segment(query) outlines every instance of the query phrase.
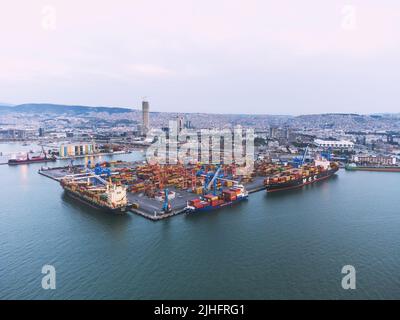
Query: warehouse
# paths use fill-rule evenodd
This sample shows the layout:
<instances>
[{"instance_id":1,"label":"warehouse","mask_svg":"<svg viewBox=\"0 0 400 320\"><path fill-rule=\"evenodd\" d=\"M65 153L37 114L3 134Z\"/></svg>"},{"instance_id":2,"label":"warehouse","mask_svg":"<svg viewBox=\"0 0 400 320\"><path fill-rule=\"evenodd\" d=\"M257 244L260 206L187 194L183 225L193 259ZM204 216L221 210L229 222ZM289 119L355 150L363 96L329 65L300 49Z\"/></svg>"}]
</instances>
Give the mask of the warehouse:
<instances>
[{"instance_id":1,"label":"warehouse","mask_svg":"<svg viewBox=\"0 0 400 320\"><path fill-rule=\"evenodd\" d=\"M344 149L342 148L349 149L353 149L354 147L354 143L350 141L341 140L339 141L333 140L329 140L315 139L314 142L318 147L332 148L335 149Z\"/></svg>"}]
</instances>

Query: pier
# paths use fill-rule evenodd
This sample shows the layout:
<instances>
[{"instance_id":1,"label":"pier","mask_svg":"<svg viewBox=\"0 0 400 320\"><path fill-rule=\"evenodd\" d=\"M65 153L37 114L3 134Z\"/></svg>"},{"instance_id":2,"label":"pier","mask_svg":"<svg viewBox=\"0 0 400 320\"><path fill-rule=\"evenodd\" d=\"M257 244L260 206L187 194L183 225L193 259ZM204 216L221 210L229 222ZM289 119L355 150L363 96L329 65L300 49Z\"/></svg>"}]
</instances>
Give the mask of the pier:
<instances>
[{"instance_id":1,"label":"pier","mask_svg":"<svg viewBox=\"0 0 400 320\"><path fill-rule=\"evenodd\" d=\"M128 211L153 221L158 221L184 213L188 201L200 196L188 188L184 188L179 184L176 186L170 186L168 187L170 191L174 192L175 196L173 199L169 200L171 205L171 212L162 212L162 201L158 200L154 197L149 196L145 189L138 189L127 193L128 201L130 204ZM41 175L55 181L59 182L66 177L74 174L78 174L85 170L84 165L73 165L75 166L43 167L37 172ZM252 193L265 190L264 182L265 176L255 176L250 181L242 183L246 188L249 193ZM115 170L122 169L119 173L115 175L115 179L123 179L126 170L135 170L136 166L144 165L140 162L131 163L119 162L115 162L110 166Z\"/></svg>"}]
</instances>

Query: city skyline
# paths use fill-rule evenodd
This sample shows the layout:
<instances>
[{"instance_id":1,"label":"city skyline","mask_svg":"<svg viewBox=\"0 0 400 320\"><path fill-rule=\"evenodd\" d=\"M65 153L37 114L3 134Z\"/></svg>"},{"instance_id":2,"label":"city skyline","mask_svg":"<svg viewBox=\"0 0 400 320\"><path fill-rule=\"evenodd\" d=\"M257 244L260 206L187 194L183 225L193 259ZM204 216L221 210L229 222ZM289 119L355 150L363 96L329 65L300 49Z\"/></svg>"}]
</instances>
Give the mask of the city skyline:
<instances>
[{"instance_id":1,"label":"city skyline","mask_svg":"<svg viewBox=\"0 0 400 320\"><path fill-rule=\"evenodd\" d=\"M397 112L397 90L400 42L396 34L400 23L395 17L398 6L394 1L386 0L377 4L372 1L340 1L330 4L309 0L300 4L287 1L231 1L192 3L185 1L174 1L167 4L139 1L116 1L113 6L90 1L76 5L61 0L50 2L36 0L28 3L19 1L9 2L0 15L0 35L2 39L0 69L1 102L20 104L30 102L98 106L125 106L138 109L144 96L151 102L151 112L202 112L206 113L291 115L325 113L359 113L364 114Z\"/></svg>"},{"instance_id":2,"label":"city skyline","mask_svg":"<svg viewBox=\"0 0 400 320\"><path fill-rule=\"evenodd\" d=\"M279 116L288 117L315 116L334 115L340 116L341 115L357 115L364 116L387 115L391 115L396 116L400 114L400 111L386 112L377 112L365 113L361 112L357 113L345 112L335 112L305 113L294 114L284 113L247 113L243 112L241 113L227 112L225 113L213 111L209 112L193 111L183 111L179 112L175 111L166 111L154 110L152 105L147 113L152 114L160 114L183 115L191 115L200 114L204 115L239 116L272 116L281 117ZM58 107L63 108L69 108L69 110L74 110L74 108L86 108L93 109L93 112L97 113L99 108L107 110L108 109L115 109L117 110L126 109L126 112L138 112L142 113L143 102L151 103L148 99L140 101L140 105L128 106L117 106L95 105L88 105L76 104L66 105L68 104L46 103L30 102L18 104L14 104L6 102L0 102L0 108L5 108L13 113L24 113L27 111L13 111L13 107L22 107L29 106L31 110L36 105L38 109L38 114L42 112L41 107L44 106L52 106L54 110Z\"/></svg>"},{"instance_id":3,"label":"city skyline","mask_svg":"<svg viewBox=\"0 0 400 320\"><path fill-rule=\"evenodd\" d=\"M389 300L399 298L400 184L400 113L397 87L400 79L400 2L392 0L301 0L111 0L2 0L0 14L0 172L4 186L0 194L0 300L13 301L129 300L134 317L139 311L153 318L247 318L270 309L262 301L317 300Z\"/></svg>"}]
</instances>

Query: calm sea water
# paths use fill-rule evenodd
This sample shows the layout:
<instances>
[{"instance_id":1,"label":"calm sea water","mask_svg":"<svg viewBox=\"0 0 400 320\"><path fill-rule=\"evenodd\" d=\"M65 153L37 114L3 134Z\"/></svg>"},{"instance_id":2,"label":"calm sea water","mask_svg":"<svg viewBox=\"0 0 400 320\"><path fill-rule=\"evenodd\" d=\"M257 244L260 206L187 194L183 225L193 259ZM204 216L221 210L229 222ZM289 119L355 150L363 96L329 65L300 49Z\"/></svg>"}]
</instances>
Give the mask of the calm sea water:
<instances>
[{"instance_id":1,"label":"calm sea water","mask_svg":"<svg viewBox=\"0 0 400 320\"><path fill-rule=\"evenodd\" d=\"M0 166L1 185L0 200L0 299L256 299L309 299L400 298L400 173L341 172L330 180L295 191L269 195L262 192L251 195L249 201L233 207L203 214L183 215L159 222L152 222L135 215L114 216L96 211L66 198L57 183L38 174L41 163L16 167ZM46 264L54 265L57 273L57 289L45 291L41 287L41 267ZM356 268L357 290L343 290L341 286L341 268L349 264ZM114 157L133 160L140 159L140 153ZM14 146L0 145L0 151L9 152Z\"/></svg>"}]
</instances>

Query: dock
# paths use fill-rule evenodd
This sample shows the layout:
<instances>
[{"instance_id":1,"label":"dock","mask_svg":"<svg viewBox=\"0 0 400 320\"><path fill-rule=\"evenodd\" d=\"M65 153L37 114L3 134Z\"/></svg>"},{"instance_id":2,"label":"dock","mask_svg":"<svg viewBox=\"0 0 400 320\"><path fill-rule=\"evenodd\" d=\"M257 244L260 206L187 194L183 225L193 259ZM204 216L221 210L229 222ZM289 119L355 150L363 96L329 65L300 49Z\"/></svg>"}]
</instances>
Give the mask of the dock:
<instances>
[{"instance_id":1,"label":"dock","mask_svg":"<svg viewBox=\"0 0 400 320\"><path fill-rule=\"evenodd\" d=\"M200 196L193 192L188 187L184 188L181 186L172 186L168 186L168 190L175 192L175 197L170 200L172 211L167 213L163 212L162 209L163 202L153 197L149 196L145 189L136 190L127 194L128 201L131 205L128 211L132 213L153 221L157 221L165 219L184 213L188 201ZM70 175L79 174L85 170L84 164L71 166L47 167L43 167L37 172L41 175L52 180L59 182L65 177ZM253 193L265 190L264 182L265 176L255 176L249 181L245 181L241 182L249 193ZM117 162L112 165L113 170L117 170L121 169L117 179L122 179L126 173L127 170L134 171L137 166L143 166L143 162L128 163L122 162Z\"/></svg>"},{"instance_id":2,"label":"dock","mask_svg":"<svg viewBox=\"0 0 400 320\"><path fill-rule=\"evenodd\" d=\"M152 214L149 213L139 209L132 209L131 207L130 212L131 212L141 216L152 221L157 221L172 217L183 213L186 211L184 209L176 210L171 211L173 212L168 213L164 213L160 212Z\"/></svg>"},{"instance_id":3,"label":"dock","mask_svg":"<svg viewBox=\"0 0 400 320\"><path fill-rule=\"evenodd\" d=\"M110 156L117 155L128 154L132 152L130 151L116 151L112 152L101 152L89 154L78 155L62 157L60 156L57 157L58 160L72 160L82 158L95 157L93 158L104 156Z\"/></svg>"},{"instance_id":4,"label":"dock","mask_svg":"<svg viewBox=\"0 0 400 320\"><path fill-rule=\"evenodd\" d=\"M70 167L64 166L66 167L61 167L43 168L39 169L38 172L39 174L44 176L48 178L59 182L66 176L72 173L69 168ZM74 168L83 168L83 165L79 166L74 166Z\"/></svg>"}]
</instances>

